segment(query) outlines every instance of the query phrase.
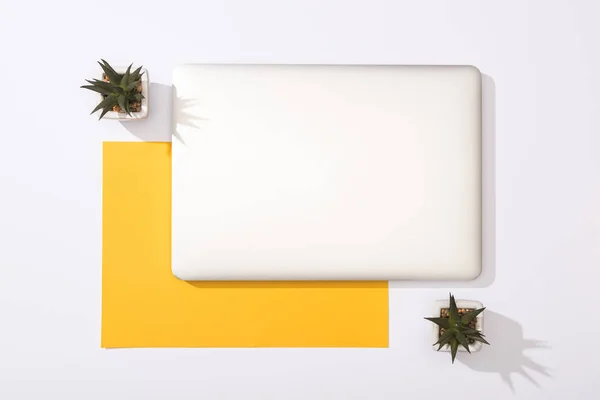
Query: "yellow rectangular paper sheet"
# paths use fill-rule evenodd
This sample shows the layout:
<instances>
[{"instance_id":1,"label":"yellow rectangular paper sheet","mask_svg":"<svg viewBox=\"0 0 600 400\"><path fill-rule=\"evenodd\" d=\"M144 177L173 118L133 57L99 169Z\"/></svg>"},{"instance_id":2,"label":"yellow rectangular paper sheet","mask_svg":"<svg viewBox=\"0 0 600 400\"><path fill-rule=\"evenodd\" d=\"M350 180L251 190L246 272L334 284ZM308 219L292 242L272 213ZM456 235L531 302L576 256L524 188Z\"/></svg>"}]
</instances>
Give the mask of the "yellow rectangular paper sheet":
<instances>
[{"instance_id":1,"label":"yellow rectangular paper sheet","mask_svg":"<svg viewBox=\"0 0 600 400\"><path fill-rule=\"evenodd\" d=\"M170 267L171 197L171 143L147 143L105 142L103 148L103 215L102 348L133 347L388 347L388 282L184 282L172 276Z\"/></svg>"}]
</instances>

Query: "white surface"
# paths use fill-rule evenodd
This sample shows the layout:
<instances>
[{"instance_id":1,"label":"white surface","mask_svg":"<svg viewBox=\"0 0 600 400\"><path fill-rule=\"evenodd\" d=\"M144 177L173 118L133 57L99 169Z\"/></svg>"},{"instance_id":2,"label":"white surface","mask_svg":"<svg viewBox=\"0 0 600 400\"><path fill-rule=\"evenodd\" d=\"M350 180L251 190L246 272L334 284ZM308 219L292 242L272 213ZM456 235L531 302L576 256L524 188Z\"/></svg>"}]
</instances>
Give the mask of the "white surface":
<instances>
[{"instance_id":1,"label":"white surface","mask_svg":"<svg viewBox=\"0 0 600 400\"><path fill-rule=\"evenodd\" d=\"M477 301L456 299L457 308L478 309L483 308L483 304ZM445 308L449 308L449 300L436 300L432 312L431 317L439 316L442 309ZM480 331L485 336L485 332L483 326L483 322L485 314L485 310L476 317L476 329ZM435 324L431 323L432 327L432 343L436 343L439 339L439 327ZM483 343L476 341L475 343L467 345L472 353L482 350ZM451 350L450 345L445 345L438 351L442 352L450 352ZM459 345L458 351L463 352L468 352L465 348ZM435 345L431 347L435 351L437 351L439 346Z\"/></svg>"},{"instance_id":2,"label":"white surface","mask_svg":"<svg viewBox=\"0 0 600 400\"><path fill-rule=\"evenodd\" d=\"M172 267L174 275L185 280L305 280L474 279L481 273L481 74L471 66L432 67L426 66L219 65L187 65L174 70L173 122L178 140L172 142Z\"/></svg>"},{"instance_id":3,"label":"white surface","mask_svg":"<svg viewBox=\"0 0 600 400\"><path fill-rule=\"evenodd\" d=\"M147 69L143 68L140 72L142 74L141 78L142 84L142 93L144 97L141 102L141 111L137 112L132 112L129 114L110 111L106 113L103 119L110 119L130 121L138 121L147 118L149 110L148 111L149 97L149 75ZM126 73L127 67L115 67L114 68L117 73L122 74ZM96 96L97 104L105 98L99 93ZM103 72L101 68L98 72L99 77L95 78L101 80ZM99 117L101 110L93 114ZM138 66L133 67L137 68Z\"/></svg>"},{"instance_id":4,"label":"white surface","mask_svg":"<svg viewBox=\"0 0 600 400\"><path fill-rule=\"evenodd\" d=\"M147 1L140 7L102 6L96 1L0 1L0 75L3 80L0 115L0 399L122 400L220 399L225 400L435 399L462 400L484 396L486 400L595 400L600 389L597 377L600 349L583 339L600 334L600 322L595 318L600 277L600 47L599 2L589 0L428 0L365 0ZM456 64L478 65L484 75L484 229L496 239L484 244L484 257L495 261L495 267L470 284L392 283L390 294L390 349L208 349L100 350L101 262L101 141L106 140L139 140L165 137L173 66L186 62ZM98 122L89 113L94 94L78 88L96 72L99 57L116 64L143 63L152 79L149 119L132 123ZM487 307L485 328L492 345L473 355L459 354L453 366L447 354L431 352L429 316L433 300L446 297L450 289L457 297L481 300ZM101 10L112 21L130 18L144 27L134 45L123 45L96 20ZM56 88L40 108L32 94ZM532 370L533 362L550 369L550 378ZM548 348L534 348L533 340L545 341ZM526 370L539 388L520 373ZM503 378L513 381L515 396ZM462 390L447 390L459 382Z\"/></svg>"}]
</instances>

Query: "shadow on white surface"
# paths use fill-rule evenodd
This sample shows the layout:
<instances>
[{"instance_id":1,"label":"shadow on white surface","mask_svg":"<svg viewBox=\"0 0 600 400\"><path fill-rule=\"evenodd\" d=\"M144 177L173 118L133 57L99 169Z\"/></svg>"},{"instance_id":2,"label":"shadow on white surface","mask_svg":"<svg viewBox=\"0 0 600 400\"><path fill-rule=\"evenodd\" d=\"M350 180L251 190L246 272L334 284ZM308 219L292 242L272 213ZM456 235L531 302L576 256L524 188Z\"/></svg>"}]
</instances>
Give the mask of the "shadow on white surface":
<instances>
[{"instance_id":1,"label":"shadow on white surface","mask_svg":"<svg viewBox=\"0 0 600 400\"><path fill-rule=\"evenodd\" d=\"M488 287L493 284L496 274L496 86L494 80L489 76L482 73L482 274L473 281L390 281L390 288L444 288L448 287L465 288L471 287L478 288Z\"/></svg>"},{"instance_id":2,"label":"shadow on white surface","mask_svg":"<svg viewBox=\"0 0 600 400\"><path fill-rule=\"evenodd\" d=\"M172 93L172 86L151 82L149 92L149 112L148 116L145 120L133 121L122 121L121 124L126 130L139 139L146 142L171 142L171 128Z\"/></svg>"},{"instance_id":3,"label":"shadow on white surface","mask_svg":"<svg viewBox=\"0 0 600 400\"><path fill-rule=\"evenodd\" d=\"M189 113L198 106L198 100L194 99L184 98L178 95L177 88L173 86L173 109L174 121L178 121L178 123L181 127L190 128L195 133L200 133L202 128L202 122L208 119ZM173 122L172 132L174 137L178 139L181 143L186 144L177 126L174 126L176 122Z\"/></svg>"},{"instance_id":4,"label":"shadow on white surface","mask_svg":"<svg viewBox=\"0 0 600 400\"><path fill-rule=\"evenodd\" d=\"M480 352L471 354L463 353L459 354L457 360L471 369L483 373L497 373L505 384L515 393L513 378L515 375L523 377L533 385L540 388L540 384L529 372L534 372L547 378L551 378L548 368L534 361L525 353L533 349L551 349L544 341L523 338L523 327L517 322L503 315L485 310L485 330L486 338L490 343L490 347L485 345Z\"/></svg>"},{"instance_id":5,"label":"shadow on white surface","mask_svg":"<svg viewBox=\"0 0 600 400\"><path fill-rule=\"evenodd\" d=\"M171 142L173 136L181 142L186 144L173 125L172 110L173 112L173 105L179 114L178 120L181 125L192 128L200 129L200 122L202 119L186 113L186 110L194 107L193 100L184 99L177 96L176 90L172 85L168 85L157 83L151 83L149 96L150 100L149 109L149 114L147 119L138 121L124 121L120 124L134 136L145 142Z\"/></svg>"}]
</instances>

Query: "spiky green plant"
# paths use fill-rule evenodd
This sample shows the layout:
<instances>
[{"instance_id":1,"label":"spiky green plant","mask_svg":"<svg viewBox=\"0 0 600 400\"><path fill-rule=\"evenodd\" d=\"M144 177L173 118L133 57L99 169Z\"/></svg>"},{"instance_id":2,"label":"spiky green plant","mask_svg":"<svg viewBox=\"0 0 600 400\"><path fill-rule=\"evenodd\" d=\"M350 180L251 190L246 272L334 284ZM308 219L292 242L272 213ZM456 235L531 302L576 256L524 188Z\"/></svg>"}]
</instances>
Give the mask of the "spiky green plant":
<instances>
[{"instance_id":1,"label":"spiky green plant","mask_svg":"<svg viewBox=\"0 0 600 400\"><path fill-rule=\"evenodd\" d=\"M485 307L471 311L463 315L460 315L453 295L450 293L450 305L448 311L448 317L428 317L424 318L439 326L444 332L440 336L438 341L432 345L439 345L437 352L445 345L450 345L452 362L453 364L460 344L470 353L469 344L477 341L489 345L481 332L470 325L480 313L484 311Z\"/></svg>"},{"instance_id":2,"label":"spiky green plant","mask_svg":"<svg viewBox=\"0 0 600 400\"><path fill-rule=\"evenodd\" d=\"M124 112L131 116L131 104L135 102L140 102L144 97L139 89L143 72L141 72L142 66L131 72L132 64L129 66L124 74L117 73L103 58L99 63L108 81L96 79L90 80L85 80L90 84L81 86L82 88L94 91L99 93L103 96L103 100L95 107L91 114L102 109L99 120L108 112L118 107Z\"/></svg>"}]
</instances>

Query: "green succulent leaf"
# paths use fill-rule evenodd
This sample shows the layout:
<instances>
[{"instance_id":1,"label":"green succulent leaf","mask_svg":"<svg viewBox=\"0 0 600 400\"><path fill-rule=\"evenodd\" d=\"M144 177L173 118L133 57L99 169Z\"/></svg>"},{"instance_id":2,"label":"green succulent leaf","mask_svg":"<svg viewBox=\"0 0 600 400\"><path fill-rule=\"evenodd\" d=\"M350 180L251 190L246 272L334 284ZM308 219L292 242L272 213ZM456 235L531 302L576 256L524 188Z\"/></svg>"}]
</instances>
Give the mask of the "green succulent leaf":
<instances>
[{"instance_id":1,"label":"green succulent leaf","mask_svg":"<svg viewBox=\"0 0 600 400\"><path fill-rule=\"evenodd\" d=\"M426 317L425 319L430 321L434 323L442 328L447 329L449 328L449 321L447 318L435 317Z\"/></svg>"},{"instance_id":2,"label":"green succulent leaf","mask_svg":"<svg viewBox=\"0 0 600 400\"><path fill-rule=\"evenodd\" d=\"M116 99L114 94L111 94L101 101L94 109L91 113L92 114L97 111L108 106L113 107L116 103L117 105Z\"/></svg>"},{"instance_id":3,"label":"green succulent leaf","mask_svg":"<svg viewBox=\"0 0 600 400\"><path fill-rule=\"evenodd\" d=\"M87 82L94 86L99 87L111 92L112 93L121 93L124 91L117 85L115 85L111 83L102 81L95 79L93 80L86 80L86 83Z\"/></svg>"},{"instance_id":4,"label":"green succulent leaf","mask_svg":"<svg viewBox=\"0 0 600 400\"><path fill-rule=\"evenodd\" d=\"M133 95L133 99L137 101L140 101L145 98L141 93L137 93Z\"/></svg>"},{"instance_id":5,"label":"green succulent leaf","mask_svg":"<svg viewBox=\"0 0 600 400\"><path fill-rule=\"evenodd\" d=\"M467 325L473 320L482 312L486 309L485 308L484 306L483 308L472 311L466 314L461 317L461 322L463 325Z\"/></svg>"},{"instance_id":6,"label":"green succulent leaf","mask_svg":"<svg viewBox=\"0 0 600 400\"><path fill-rule=\"evenodd\" d=\"M490 345L490 343L486 341L483 337L479 336L473 336L470 338L476 341L478 341L485 344Z\"/></svg>"},{"instance_id":7,"label":"green succulent leaf","mask_svg":"<svg viewBox=\"0 0 600 400\"><path fill-rule=\"evenodd\" d=\"M460 318L458 314L458 311L454 296L450 293L450 301L449 314L449 318L452 322L450 323L455 322Z\"/></svg>"},{"instance_id":8,"label":"green succulent leaf","mask_svg":"<svg viewBox=\"0 0 600 400\"><path fill-rule=\"evenodd\" d=\"M130 109L130 102L128 98L125 103L125 112L130 116L131 116Z\"/></svg>"},{"instance_id":9,"label":"green succulent leaf","mask_svg":"<svg viewBox=\"0 0 600 400\"><path fill-rule=\"evenodd\" d=\"M82 88L97 92L102 94L107 95L113 93L109 90L98 86L92 85L84 85L79 88Z\"/></svg>"},{"instance_id":10,"label":"green succulent leaf","mask_svg":"<svg viewBox=\"0 0 600 400\"><path fill-rule=\"evenodd\" d=\"M121 80L120 86L124 89L127 90L128 85L130 82L130 80L131 68L133 64L130 64L127 69Z\"/></svg>"},{"instance_id":11,"label":"green succulent leaf","mask_svg":"<svg viewBox=\"0 0 600 400\"><path fill-rule=\"evenodd\" d=\"M102 81L97 79L91 79L93 80L87 79L86 78L86 82L92 85L97 86L109 88L113 88L114 87L111 83Z\"/></svg>"},{"instance_id":12,"label":"green succulent leaf","mask_svg":"<svg viewBox=\"0 0 600 400\"><path fill-rule=\"evenodd\" d=\"M132 91L132 90L136 89L139 84L139 80L134 80L136 81L132 81L127 85L126 90L128 92Z\"/></svg>"},{"instance_id":13,"label":"green succulent leaf","mask_svg":"<svg viewBox=\"0 0 600 400\"><path fill-rule=\"evenodd\" d=\"M122 111L127 112L127 107L128 102L125 96L124 95L120 95L118 98L118 104Z\"/></svg>"},{"instance_id":14,"label":"green succulent leaf","mask_svg":"<svg viewBox=\"0 0 600 400\"><path fill-rule=\"evenodd\" d=\"M131 73L131 77L130 78L132 81L136 81L140 79L141 75L143 75L143 73L140 74L142 67L141 65L140 67L139 67Z\"/></svg>"},{"instance_id":15,"label":"green succulent leaf","mask_svg":"<svg viewBox=\"0 0 600 400\"><path fill-rule=\"evenodd\" d=\"M471 332L465 333L464 331L460 331L466 336L471 337L483 337L484 335L480 332L476 330L474 331L476 332Z\"/></svg>"},{"instance_id":16,"label":"green succulent leaf","mask_svg":"<svg viewBox=\"0 0 600 400\"><path fill-rule=\"evenodd\" d=\"M455 335L459 343L470 353L471 353L470 351L466 337L460 332L456 332L456 334Z\"/></svg>"},{"instance_id":17,"label":"green succulent leaf","mask_svg":"<svg viewBox=\"0 0 600 400\"><path fill-rule=\"evenodd\" d=\"M445 345L449 343L452 338L452 332L448 331L446 331L439 339L436 343L432 344L435 346L435 345L439 345L438 349L436 350L438 351Z\"/></svg>"},{"instance_id":18,"label":"green succulent leaf","mask_svg":"<svg viewBox=\"0 0 600 400\"><path fill-rule=\"evenodd\" d=\"M116 72L106 61L102 59L102 62L98 62L98 63L101 67L111 83L118 85L121 83L121 75Z\"/></svg>"},{"instance_id":19,"label":"green succulent leaf","mask_svg":"<svg viewBox=\"0 0 600 400\"><path fill-rule=\"evenodd\" d=\"M438 341L437 341L433 344L434 346L444 341L452 336L452 332L448 330L446 330L438 339Z\"/></svg>"},{"instance_id":20,"label":"green succulent leaf","mask_svg":"<svg viewBox=\"0 0 600 400\"><path fill-rule=\"evenodd\" d=\"M451 341L450 345L451 351L452 363L454 363L458 348L458 346L459 344L457 339L455 338Z\"/></svg>"},{"instance_id":21,"label":"green succulent leaf","mask_svg":"<svg viewBox=\"0 0 600 400\"><path fill-rule=\"evenodd\" d=\"M451 337L448 338L443 341L444 342L439 343L437 351L441 350L441 348L449 344L452 339Z\"/></svg>"},{"instance_id":22,"label":"green succulent leaf","mask_svg":"<svg viewBox=\"0 0 600 400\"><path fill-rule=\"evenodd\" d=\"M111 111L112 110L112 106L108 106L106 107L105 107L99 117L99 120L101 120L107 112Z\"/></svg>"},{"instance_id":23,"label":"green succulent leaf","mask_svg":"<svg viewBox=\"0 0 600 400\"><path fill-rule=\"evenodd\" d=\"M102 59L101 58L101 62L114 73L116 73L116 72L110 65L106 60Z\"/></svg>"}]
</instances>

